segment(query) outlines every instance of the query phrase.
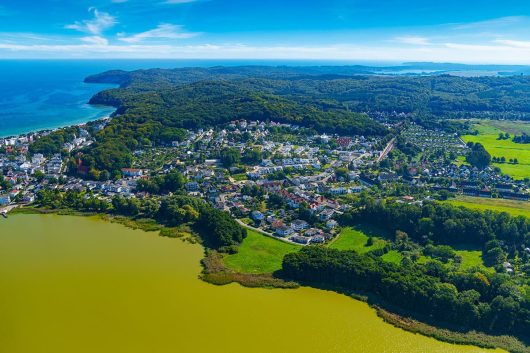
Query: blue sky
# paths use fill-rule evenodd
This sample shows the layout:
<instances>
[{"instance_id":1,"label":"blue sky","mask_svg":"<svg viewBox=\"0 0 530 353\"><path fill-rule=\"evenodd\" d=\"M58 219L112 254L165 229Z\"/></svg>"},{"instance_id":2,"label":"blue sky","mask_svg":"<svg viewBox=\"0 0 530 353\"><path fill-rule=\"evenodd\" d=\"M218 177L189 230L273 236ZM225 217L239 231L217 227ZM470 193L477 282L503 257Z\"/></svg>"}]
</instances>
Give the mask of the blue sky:
<instances>
[{"instance_id":1,"label":"blue sky","mask_svg":"<svg viewBox=\"0 0 530 353\"><path fill-rule=\"evenodd\" d=\"M487 63L530 63L530 1L524 0L326 0L262 0L69 0L19 0L0 2L0 58L156 58L283 59L409 61L421 61Z\"/></svg>"}]
</instances>

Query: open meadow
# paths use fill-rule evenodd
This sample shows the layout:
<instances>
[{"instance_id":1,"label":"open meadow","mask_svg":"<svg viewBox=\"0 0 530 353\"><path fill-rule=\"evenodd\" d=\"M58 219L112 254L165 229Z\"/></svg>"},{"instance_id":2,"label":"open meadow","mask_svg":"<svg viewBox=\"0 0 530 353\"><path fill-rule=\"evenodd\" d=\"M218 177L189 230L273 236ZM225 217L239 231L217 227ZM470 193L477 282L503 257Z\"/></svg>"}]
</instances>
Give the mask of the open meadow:
<instances>
[{"instance_id":1,"label":"open meadow","mask_svg":"<svg viewBox=\"0 0 530 353\"><path fill-rule=\"evenodd\" d=\"M500 168L502 172L516 179L522 179L530 177L530 144L518 144L513 142L511 136L530 132L530 124L526 122L514 121L502 121L482 120L476 122L473 127L478 131L478 135L465 135L461 138L466 142L477 142L482 144L491 155L493 157L505 157L506 161L516 158L519 164L499 163L494 163L494 165ZM502 140L498 139L500 133L507 133L511 135L510 139Z\"/></svg>"},{"instance_id":2,"label":"open meadow","mask_svg":"<svg viewBox=\"0 0 530 353\"><path fill-rule=\"evenodd\" d=\"M371 245L367 245L369 237L368 233L363 229L354 229L349 227L345 227L341 232L339 236L329 244L329 247L340 250L353 250L359 253L365 253L369 251L377 249L382 248L386 245L386 241L382 239L377 237L373 237L373 242Z\"/></svg>"},{"instance_id":3,"label":"open meadow","mask_svg":"<svg viewBox=\"0 0 530 353\"><path fill-rule=\"evenodd\" d=\"M469 208L480 210L489 210L493 211L506 212L512 215L517 216L521 215L522 216L530 217L530 202L501 199L472 197L468 196L457 196L456 198L445 201L456 206L463 206Z\"/></svg>"},{"instance_id":4,"label":"open meadow","mask_svg":"<svg viewBox=\"0 0 530 353\"><path fill-rule=\"evenodd\" d=\"M270 237L249 229L247 232L247 237L240 246L238 253L226 256L224 260L226 266L233 270L244 273L270 273L281 269L283 258L286 254L297 251L302 247L296 245L287 243Z\"/></svg>"}]
</instances>

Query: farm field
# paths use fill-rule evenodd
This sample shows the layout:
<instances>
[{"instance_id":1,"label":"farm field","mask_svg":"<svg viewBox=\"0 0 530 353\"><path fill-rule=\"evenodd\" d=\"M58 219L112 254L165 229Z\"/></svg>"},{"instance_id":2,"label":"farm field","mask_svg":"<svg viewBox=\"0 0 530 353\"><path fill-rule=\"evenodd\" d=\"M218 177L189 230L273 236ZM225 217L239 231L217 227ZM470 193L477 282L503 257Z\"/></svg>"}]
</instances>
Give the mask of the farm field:
<instances>
[{"instance_id":1,"label":"farm field","mask_svg":"<svg viewBox=\"0 0 530 353\"><path fill-rule=\"evenodd\" d=\"M224 262L227 267L236 271L244 273L270 273L280 269L284 255L297 251L302 247L277 240L252 230L247 230L247 237L241 245L237 254L228 255L224 258Z\"/></svg>"},{"instance_id":2,"label":"farm field","mask_svg":"<svg viewBox=\"0 0 530 353\"><path fill-rule=\"evenodd\" d=\"M520 121L498 120L487 120L488 124L496 128L508 133L512 135L520 135L524 133L530 135L530 122Z\"/></svg>"},{"instance_id":3,"label":"farm field","mask_svg":"<svg viewBox=\"0 0 530 353\"><path fill-rule=\"evenodd\" d=\"M520 215L530 217L530 202L500 199L471 197L467 196L458 196L454 199L450 199L444 202L452 203L452 205L465 207L480 210L489 210L493 211L506 212L516 216Z\"/></svg>"},{"instance_id":4,"label":"farm field","mask_svg":"<svg viewBox=\"0 0 530 353\"><path fill-rule=\"evenodd\" d=\"M483 121L477 121L474 127L479 133L478 135L465 135L461 138L466 142L477 142L483 144L492 157L505 157L507 161L510 159L517 158L519 163L515 165L506 163L494 163L494 165L500 168L502 172L516 179L522 179L530 177L530 144L517 144L512 142L511 138L506 140L497 140L499 133L504 133L508 132L511 136L525 132L529 132L530 128L530 123L511 121L497 121L485 120Z\"/></svg>"}]
</instances>

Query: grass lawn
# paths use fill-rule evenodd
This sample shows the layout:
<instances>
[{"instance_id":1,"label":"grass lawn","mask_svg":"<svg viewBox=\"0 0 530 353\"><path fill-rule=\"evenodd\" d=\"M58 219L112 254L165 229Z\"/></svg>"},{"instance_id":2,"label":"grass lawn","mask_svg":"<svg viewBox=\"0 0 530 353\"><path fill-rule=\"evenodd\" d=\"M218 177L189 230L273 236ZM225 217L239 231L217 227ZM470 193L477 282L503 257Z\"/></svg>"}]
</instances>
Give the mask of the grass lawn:
<instances>
[{"instance_id":1,"label":"grass lawn","mask_svg":"<svg viewBox=\"0 0 530 353\"><path fill-rule=\"evenodd\" d=\"M511 131L521 132L530 130L530 124L519 122L507 122L509 121L498 122L485 120L477 123L474 127L479 133L477 136L473 135L466 135L461 138L466 142L480 142L492 156L499 157L505 157L507 161L510 159L517 158L519 163L516 165L506 163L500 164L493 164L500 168L502 172L517 179L522 179L530 176L530 144L517 144L512 142L511 138L506 140L497 140L499 133L503 133Z\"/></svg>"},{"instance_id":2,"label":"grass lawn","mask_svg":"<svg viewBox=\"0 0 530 353\"><path fill-rule=\"evenodd\" d=\"M456 206L463 206L469 208L481 210L489 210L509 213L515 216L520 215L530 217L530 202L500 199L483 198L464 196L458 196L454 199L450 199L446 201Z\"/></svg>"},{"instance_id":3,"label":"grass lawn","mask_svg":"<svg viewBox=\"0 0 530 353\"><path fill-rule=\"evenodd\" d=\"M461 270L465 270L476 266L485 267L482 258L482 251L478 250L455 250L455 251L462 259L462 261L460 267Z\"/></svg>"},{"instance_id":4,"label":"grass lawn","mask_svg":"<svg viewBox=\"0 0 530 353\"><path fill-rule=\"evenodd\" d=\"M381 256L382 261L391 262L396 264L400 264L403 257L399 252L395 250L392 250Z\"/></svg>"},{"instance_id":5,"label":"grass lawn","mask_svg":"<svg viewBox=\"0 0 530 353\"><path fill-rule=\"evenodd\" d=\"M242 181L247 180L247 176L246 173L242 173L240 174L236 174L232 175L232 178L236 181Z\"/></svg>"},{"instance_id":6,"label":"grass lawn","mask_svg":"<svg viewBox=\"0 0 530 353\"><path fill-rule=\"evenodd\" d=\"M239 248L239 252L236 254L229 255L224 258L224 262L226 266L233 270L244 273L270 273L280 269L284 255L297 251L302 247L277 240L259 233L252 230L247 230L247 237L243 242Z\"/></svg>"},{"instance_id":7,"label":"grass lawn","mask_svg":"<svg viewBox=\"0 0 530 353\"><path fill-rule=\"evenodd\" d=\"M366 246L367 241L369 237L366 232L360 229L354 229L349 227L345 227L341 232L337 238L328 246L331 248L342 250L353 250L359 253L365 253L372 250L384 247L386 243L386 241L380 238L374 238L374 243L370 246Z\"/></svg>"},{"instance_id":8,"label":"grass lawn","mask_svg":"<svg viewBox=\"0 0 530 353\"><path fill-rule=\"evenodd\" d=\"M502 120L488 120L488 124L500 130L507 132L512 135L521 135L525 133L530 136L530 124L524 121Z\"/></svg>"},{"instance_id":9,"label":"grass lawn","mask_svg":"<svg viewBox=\"0 0 530 353\"><path fill-rule=\"evenodd\" d=\"M254 221L251 219L247 217L245 217L241 219L242 222L248 225L254 225Z\"/></svg>"},{"instance_id":10,"label":"grass lawn","mask_svg":"<svg viewBox=\"0 0 530 353\"><path fill-rule=\"evenodd\" d=\"M463 165L467 165L466 158L465 156L458 156L455 162L455 164L459 166Z\"/></svg>"}]
</instances>

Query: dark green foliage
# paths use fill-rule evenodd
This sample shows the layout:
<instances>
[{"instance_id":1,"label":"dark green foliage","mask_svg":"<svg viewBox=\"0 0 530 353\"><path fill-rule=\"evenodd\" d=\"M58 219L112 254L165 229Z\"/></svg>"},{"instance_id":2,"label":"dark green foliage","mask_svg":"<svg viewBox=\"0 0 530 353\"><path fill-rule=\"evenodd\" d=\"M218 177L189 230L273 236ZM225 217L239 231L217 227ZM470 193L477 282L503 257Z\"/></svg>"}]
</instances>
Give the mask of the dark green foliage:
<instances>
[{"instance_id":1,"label":"dark green foliage","mask_svg":"<svg viewBox=\"0 0 530 353\"><path fill-rule=\"evenodd\" d=\"M6 191L4 190L9 190L11 189L11 185L6 179L5 181L3 177L0 173L0 190Z\"/></svg>"},{"instance_id":2,"label":"dark green foliage","mask_svg":"<svg viewBox=\"0 0 530 353\"><path fill-rule=\"evenodd\" d=\"M420 243L432 242L436 244L463 245L471 244L484 249L485 258L493 265L501 264L506 257L497 242L501 241L524 257L524 249L530 242L530 219L522 216L515 217L505 213L473 210L462 207L457 207L443 203L427 203L423 205L403 204L395 202L380 202L368 201L365 206L344 214L342 221L348 224L356 224L360 222L378 226L384 229L390 234L394 234L398 231L403 232L412 239Z\"/></svg>"},{"instance_id":3,"label":"dark green foliage","mask_svg":"<svg viewBox=\"0 0 530 353\"><path fill-rule=\"evenodd\" d=\"M215 248L232 247L241 243L246 235L246 231L237 224L234 219L232 219L228 213L219 210L208 206L202 210L198 223L204 232L204 237L206 240L208 245Z\"/></svg>"},{"instance_id":4,"label":"dark green foliage","mask_svg":"<svg viewBox=\"0 0 530 353\"><path fill-rule=\"evenodd\" d=\"M424 255L429 256L433 258L438 259L443 262L446 263L450 260L455 258L456 254L452 247L445 245L435 246L431 245L427 245L424 249Z\"/></svg>"},{"instance_id":5,"label":"dark green foliage","mask_svg":"<svg viewBox=\"0 0 530 353\"><path fill-rule=\"evenodd\" d=\"M400 307L435 319L440 322L457 323L458 328L467 329L471 328L493 333L524 335L530 332L530 302L515 293L508 292L503 288L510 285L500 276L496 276L490 281L483 273L462 273L454 278L448 277L442 267L435 268L431 265L424 266L411 264L407 265L399 265L385 262L375 256L358 254L352 251L342 251L321 247L306 247L299 252L286 255L282 267L284 275L288 278L325 287L340 287L347 290L359 290L376 294L389 303Z\"/></svg>"},{"instance_id":6,"label":"dark green foliage","mask_svg":"<svg viewBox=\"0 0 530 353\"><path fill-rule=\"evenodd\" d=\"M238 245L243 239L246 233L242 227L230 217L228 213L219 210L212 207L200 199L186 196L171 196L163 199L158 214L158 219L164 223L173 226L188 222L196 221L196 226L200 231L201 236L207 246L213 248L227 248L234 245Z\"/></svg>"},{"instance_id":7,"label":"dark green foliage","mask_svg":"<svg viewBox=\"0 0 530 353\"><path fill-rule=\"evenodd\" d=\"M403 136L399 136L396 140L396 144L399 149L400 150L405 154L408 156L412 156L413 157L417 155L417 154L421 152L420 149L413 144L409 142L407 142L405 138Z\"/></svg>"},{"instance_id":8,"label":"dark green foliage","mask_svg":"<svg viewBox=\"0 0 530 353\"><path fill-rule=\"evenodd\" d=\"M308 101L315 103L324 110L339 107L358 112L374 111L391 112L408 112L420 116L464 117L471 115L478 115L482 112L498 112L497 116L511 112L530 113L530 99L527 94L530 89L530 78L523 76L501 77L461 77L444 75L440 76L354 76L360 73L370 73L373 68L347 67L242 67L188 68L172 70L142 70L129 73L121 72L105 73L89 78L89 82L112 82L140 92L168 89L178 86L191 86L196 82L217 81L232 81L241 82L243 87L249 87L254 91L264 92L304 103ZM117 103L121 99L114 93L107 97L106 101Z\"/></svg>"},{"instance_id":9,"label":"dark green foliage","mask_svg":"<svg viewBox=\"0 0 530 353\"><path fill-rule=\"evenodd\" d=\"M523 135L518 136L514 136L512 140L514 143L525 144L529 144L530 142L530 136L525 133L521 134Z\"/></svg>"},{"instance_id":10,"label":"dark green foliage","mask_svg":"<svg viewBox=\"0 0 530 353\"><path fill-rule=\"evenodd\" d=\"M126 198L119 196L117 196L112 199L112 205L115 212L123 215L130 216L135 216L139 214L141 205L139 200L132 198Z\"/></svg>"},{"instance_id":11,"label":"dark green foliage","mask_svg":"<svg viewBox=\"0 0 530 353\"><path fill-rule=\"evenodd\" d=\"M104 212L133 217L153 218L164 224L172 227L184 224L191 224L198 230L207 247L218 249L222 251L234 251L246 236L246 230L231 218L229 214L214 208L199 198L178 195L162 198L161 202L151 199L140 200L135 198L125 198L121 196L116 196L109 202L86 193L70 191L62 192L55 190L42 189L37 193L36 202L41 207L52 209L68 209L91 212Z\"/></svg>"},{"instance_id":12,"label":"dark green foliage","mask_svg":"<svg viewBox=\"0 0 530 353\"><path fill-rule=\"evenodd\" d=\"M433 116L440 119L470 116L493 112L510 118L509 114L530 115L530 77L490 77L470 78L447 76L343 76L358 73L368 73L374 68L346 67L297 68L281 67L216 67L212 68L190 68L171 70L143 70L132 72L114 71L87 78L87 82L118 83L121 88L104 91L93 97L91 103L105 104L117 107L117 115L104 130L97 133L97 143L85 152L94 157L96 162L95 169L109 171L112 176L121 168L130 166L131 150L145 145L164 144L183 139L183 128L210 127L236 119L271 120L295 124L315 130L342 134L385 135L389 130L366 116L363 112L399 112L410 113L412 118L424 124L433 123ZM33 150L49 152L61 149L51 141L44 141ZM485 153L470 158L479 166L485 166ZM401 144L400 148L412 152L407 144ZM257 156L246 155L252 163ZM460 129L447 123L448 128Z\"/></svg>"},{"instance_id":13,"label":"dark green foliage","mask_svg":"<svg viewBox=\"0 0 530 353\"><path fill-rule=\"evenodd\" d=\"M187 197L182 197L169 197L162 200L158 214L158 219L171 226L179 225L183 223L194 222L199 218L199 214L205 206L201 200Z\"/></svg>"},{"instance_id":14,"label":"dark green foliage","mask_svg":"<svg viewBox=\"0 0 530 353\"><path fill-rule=\"evenodd\" d=\"M478 143L468 143L468 145L471 149L471 150L466 157L466 161L470 164L480 169L483 169L489 165L491 161L491 157L482 144Z\"/></svg>"},{"instance_id":15,"label":"dark green foliage","mask_svg":"<svg viewBox=\"0 0 530 353\"><path fill-rule=\"evenodd\" d=\"M95 167L99 170L105 170L110 171L121 170L122 168L126 168L130 166L132 162L132 155L129 148L120 140L116 139L112 139L106 140L100 143L96 143L92 146L90 146L90 156L93 156L95 161Z\"/></svg>"},{"instance_id":16,"label":"dark green foliage","mask_svg":"<svg viewBox=\"0 0 530 353\"><path fill-rule=\"evenodd\" d=\"M59 153L63 151L63 145L67 142L73 141L76 135L79 131L77 127L70 127L68 128L60 129L38 139L29 145L29 152L33 154L37 153L41 153L47 156L54 154Z\"/></svg>"},{"instance_id":17,"label":"dark green foliage","mask_svg":"<svg viewBox=\"0 0 530 353\"><path fill-rule=\"evenodd\" d=\"M43 190L38 191L36 195L36 203L41 207L52 209L72 209L81 211L98 212L105 212L109 210L110 206L107 201L83 193L71 191L69 192L63 193L58 190L41 189Z\"/></svg>"},{"instance_id":18,"label":"dark green foliage","mask_svg":"<svg viewBox=\"0 0 530 353\"><path fill-rule=\"evenodd\" d=\"M254 165L260 163L262 159L262 153L259 149L255 148L251 149L249 149L245 150L242 159L243 162L248 165Z\"/></svg>"},{"instance_id":19,"label":"dark green foliage","mask_svg":"<svg viewBox=\"0 0 530 353\"><path fill-rule=\"evenodd\" d=\"M225 148L220 152L220 156L219 156L222 163L225 168L229 168L235 165L240 163L241 159L241 154L239 150L234 148Z\"/></svg>"},{"instance_id":20,"label":"dark green foliage","mask_svg":"<svg viewBox=\"0 0 530 353\"><path fill-rule=\"evenodd\" d=\"M165 194L171 192L177 192L183 190L186 180L184 176L176 170L171 170L168 174L164 175L159 175L147 180L143 179L138 180L136 188L137 191L143 191L148 192L152 194Z\"/></svg>"}]
</instances>

